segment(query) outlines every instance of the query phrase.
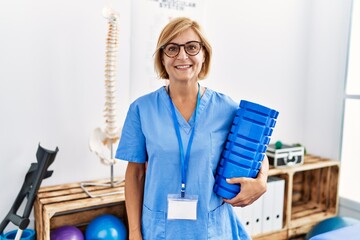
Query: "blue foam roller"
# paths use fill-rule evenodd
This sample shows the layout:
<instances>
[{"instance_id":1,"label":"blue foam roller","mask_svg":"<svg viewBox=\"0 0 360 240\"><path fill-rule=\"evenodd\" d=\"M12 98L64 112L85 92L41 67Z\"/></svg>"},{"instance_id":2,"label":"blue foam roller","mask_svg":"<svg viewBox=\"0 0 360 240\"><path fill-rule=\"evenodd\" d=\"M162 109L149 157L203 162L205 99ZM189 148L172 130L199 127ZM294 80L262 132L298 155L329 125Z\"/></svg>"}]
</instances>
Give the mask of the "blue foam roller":
<instances>
[{"instance_id":1,"label":"blue foam roller","mask_svg":"<svg viewBox=\"0 0 360 240\"><path fill-rule=\"evenodd\" d=\"M216 173L220 175L221 177L223 174L224 170L223 166L219 164L218 169L217 167Z\"/></svg>"},{"instance_id":2,"label":"blue foam roller","mask_svg":"<svg viewBox=\"0 0 360 240\"><path fill-rule=\"evenodd\" d=\"M260 169L262 162L262 160L257 161L250 159L244 158L232 153L226 154L227 156L227 158L223 157L224 158L228 160L228 161L232 161L240 165L244 166L248 168L256 169ZM228 153L228 151L224 151L224 155L226 153Z\"/></svg>"},{"instance_id":3,"label":"blue foam roller","mask_svg":"<svg viewBox=\"0 0 360 240\"><path fill-rule=\"evenodd\" d=\"M267 149L267 145L259 143L252 142L240 137L238 137L232 133L230 133L228 137L228 141L226 142L232 142L235 144L237 144L244 147L245 148L247 148L251 150L265 153Z\"/></svg>"},{"instance_id":4,"label":"blue foam roller","mask_svg":"<svg viewBox=\"0 0 360 240\"><path fill-rule=\"evenodd\" d=\"M258 104L242 100L239 105L239 107L233 120L231 128L221 156L215 178L216 188L214 186L214 191L220 196L228 198L234 197L240 190L240 184L229 184L226 182L226 178L240 177L250 177L255 178L260 170L272 133L276 123L276 119L279 113L277 111ZM228 191L234 193L230 197Z\"/></svg>"},{"instance_id":5,"label":"blue foam roller","mask_svg":"<svg viewBox=\"0 0 360 240\"><path fill-rule=\"evenodd\" d=\"M255 124L243 119L239 119L239 124L238 126L234 125L232 126L231 131L231 132L235 133L239 136L243 136L247 138L248 139L252 140L257 143L259 143L263 136L271 136L273 131L273 129L269 127L256 124Z\"/></svg>"},{"instance_id":6,"label":"blue foam roller","mask_svg":"<svg viewBox=\"0 0 360 240\"><path fill-rule=\"evenodd\" d=\"M257 124L258 124L270 127L274 127L276 123L276 119L268 117L268 116L261 115L254 112L244 110L246 109L244 109L239 108L236 114L236 116L233 122L234 124L238 124L240 118L244 118L248 120Z\"/></svg>"},{"instance_id":7,"label":"blue foam roller","mask_svg":"<svg viewBox=\"0 0 360 240\"><path fill-rule=\"evenodd\" d=\"M261 152L260 152L252 150L247 149L236 144L232 144L229 142L228 142L225 147L225 150L229 150L231 152L235 153L240 156L246 158L255 160L262 159L263 159L262 155L265 153Z\"/></svg>"},{"instance_id":8,"label":"blue foam roller","mask_svg":"<svg viewBox=\"0 0 360 240\"><path fill-rule=\"evenodd\" d=\"M254 178L256 178L259 172L259 169L251 169L249 176L249 177Z\"/></svg>"},{"instance_id":9,"label":"blue foam roller","mask_svg":"<svg viewBox=\"0 0 360 240\"><path fill-rule=\"evenodd\" d=\"M216 182L219 186L228 191L229 191L235 195L240 192L240 185L238 184L231 184L227 183L225 178L223 176L217 175Z\"/></svg>"},{"instance_id":10,"label":"blue foam roller","mask_svg":"<svg viewBox=\"0 0 360 240\"><path fill-rule=\"evenodd\" d=\"M234 155L230 155L230 159L227 159L223 157L221 158L216 171L220 176L222 176L224 171L224 168L226 164L226 162L233 162L233 164L240 165L238 166L247 169L251 169L258 170L261 168L262 162L263 161L254 161L246 160L242 158L241 159L237 158L233 158ZM238 162L236 162L236 160L241 160ZM240 176L234 176L237 177L242 177Z\"/></svg>"},{"instance_id":11,"label":"blue foam roller","mask_svg":"<svg viewBox=\"0 0 360 240\"><path fill-rule=\"evenodd\" d=\"M244 136L241 136L236 133L230 132L227 140L230 141L237 142L242 140L240 139L242 139L246 141L251 142L256 144L265 145L267 146L270 142L270 137L268 136L264 136L259 140L261 141L255 141ZM238 140L239 138L240 140Z\"/></svg>"},{"instance_id":12,"label":"blue foam roller","mask_svg":"<svg viewBox=\"0 0 360 240\"><path fill-rule=\"evenodd\" d=\"M255 131L252 135L245 134L252 130L247 129L246 132L239 132L238 129L233 126L230 131L230 135L231 133L233 137L233 139L240 138L244 139L247 141L254 142L252 143L259 144L267 144L269 143L270 135L264 134L263 135L257 134L259 133ZM256 130L260 130L262 129L258 129ZM229 138L228 140L230 140Z\"/></svg>"},{"instance_id":13,"label":"blue foam roller","mask_svg":"<svg viewBox=\"0 0 360 240\"><path fill-rule=\"evenodd\" d=\"M225 163L225 159L223 158L221 158L219 162L219 165L217 166L222 166L223 167Z\"/></svg>"},{"instance_id":14,"label":"blue foam roller","mask_svg":"<svg viewBox=\"0 0 360 240\"><path fill-rule=\"evenodd\" d=\"M215 183L214 187L214 191L219 195L226 199L231 199L237 195L235 192L229 191L227 190Z\"/></svg>"},{"instance_id":15,"label":"blue foam roller","mask_svg":"<svg viewBox=\"0 0 360 240\"><path fill-rule=\"evenodd\" d=\"M222 176L226 178L241 177L247 177L250 175L251 169L252 168L246 168L246 167L239 164L237 164L231 161L225 161L223 167L223 172Z\"/></svg>"},{"instance_id":16,"label":"blue foam roller","mask_svg":"<svg viewBox=\"0 0 360 240\"><path fill-rule=\"evenodd\" d=\"M228 160L224 162L222 168L224 168L220 171L222 172L221 176L226 178L243 177L252 177L252 178L256 177L259 171L259 168L255 169L253 168L249 168L242 165L240 165Z\"/></svg>"},{"instance_id":17,"label":"blue foam roller","mask_svg":"<svg viewBox=\"0 0 360 240\"><path fill-rule=\"evenodd\" d=\"M279 113L279 112L273 109L268 108L259 104L251 102L245 100L241 100L240 103L240 108L242 108L250 110L256 112L260 114L266 115L272 118L277 118Z\"/></svg>"},{"instance_id":18,"label":"blue foam roller","mask_svg":"<svg viewBox=\"0 0 360 240\"><path fill-rule=\"evenodd\" d=\"M263 161L256 161L251 159L247 159L245 158L229 152L230 151L224 150L222 154L222 156L218 165L223 167L227 161L233 162L241 167L257 169L260 167L261 167L261 162ZM221 176L221 173L220 174Z\"/></svg>"}]
</instances>

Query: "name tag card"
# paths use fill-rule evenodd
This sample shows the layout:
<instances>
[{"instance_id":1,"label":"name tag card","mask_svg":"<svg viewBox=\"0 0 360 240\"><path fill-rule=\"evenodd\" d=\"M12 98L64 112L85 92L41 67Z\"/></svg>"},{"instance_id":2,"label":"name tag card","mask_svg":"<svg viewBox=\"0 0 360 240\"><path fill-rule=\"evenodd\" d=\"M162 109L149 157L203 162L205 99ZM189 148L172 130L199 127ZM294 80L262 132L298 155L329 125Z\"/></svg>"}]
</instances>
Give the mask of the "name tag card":
<instances>
[{"instance_id":1,"label":"name tag card","mask_svg":"<svg viewBox=\"0 0 360 240\"><path fill-rule=\"evenodd\" d=\"M171 220L196 220L197 218L197 210L198 196L196 195L187 195L183 198L178 194L169 194L168 197L168 219Z\"/></svg>"}]
</instances>

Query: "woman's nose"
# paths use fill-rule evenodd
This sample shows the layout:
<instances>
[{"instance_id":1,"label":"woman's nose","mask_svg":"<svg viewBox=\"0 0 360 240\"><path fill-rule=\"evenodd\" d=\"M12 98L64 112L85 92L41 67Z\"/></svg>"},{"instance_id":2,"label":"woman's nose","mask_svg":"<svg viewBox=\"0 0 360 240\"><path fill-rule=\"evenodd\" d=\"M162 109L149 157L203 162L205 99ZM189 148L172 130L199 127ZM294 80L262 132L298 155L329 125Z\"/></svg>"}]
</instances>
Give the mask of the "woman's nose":
<instances>
[{"instance_id":1,"label":"woman's nose","mask_svg":"<svg viewBox=\"0 0 360 240\"><path fill-rule=\"evenodd\" d=\"M188 56L185 50L185 46L180 46L179 54L178 54L177 58L180 59L184 59L188 58Z\"/></svg>"}]
</instances>

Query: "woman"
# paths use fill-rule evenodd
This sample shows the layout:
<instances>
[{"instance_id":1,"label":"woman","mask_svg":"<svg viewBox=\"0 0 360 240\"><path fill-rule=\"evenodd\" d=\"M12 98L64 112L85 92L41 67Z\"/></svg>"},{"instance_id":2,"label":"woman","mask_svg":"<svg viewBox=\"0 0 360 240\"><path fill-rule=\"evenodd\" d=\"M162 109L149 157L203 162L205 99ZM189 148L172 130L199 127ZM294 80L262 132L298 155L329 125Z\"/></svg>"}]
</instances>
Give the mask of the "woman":
<instances>
[{"instance_id":1,"label":"woman","mask_svg":"<svg viewBox=\"0 0 360 240\"><path fill-rule=\"evenodd\" d=\"M125 122L120 143L115 157L129 161L125 176L126 182L125 189L130 239L187 239L232 239L250 239L233 211L232 206L245 206L250 204L262 195L266 190L268 159L264 160L263 165L256 179L246 178L227 179L230 184L241 184L241 192L232 199L223 199L213 192L216 168L238 105L228 97L199 85L198 81L205 78L209 71L212 49L202 32L198 23L187 18L176 18L167 24L159 36L155 57L155 68L160 78L169 80L169 85L139 98L131 104Z\"/></svg>"}]
</instances>

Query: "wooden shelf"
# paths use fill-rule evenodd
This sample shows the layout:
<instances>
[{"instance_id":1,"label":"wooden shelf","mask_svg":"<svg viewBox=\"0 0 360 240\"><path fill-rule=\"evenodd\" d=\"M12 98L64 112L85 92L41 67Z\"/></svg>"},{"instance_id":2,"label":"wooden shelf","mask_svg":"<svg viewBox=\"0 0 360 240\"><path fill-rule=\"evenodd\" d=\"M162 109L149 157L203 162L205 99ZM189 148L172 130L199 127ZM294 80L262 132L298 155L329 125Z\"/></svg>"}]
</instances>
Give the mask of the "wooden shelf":
<instances>
[{"instance_id":1,"label":"wooden shelf","mask_svg":"<svg viewBox=\"0 0 360 240\"><path fill-rule=\"evenodd\" d=\"M284 205L283 210L283 227L281 230L253 236L253 240L266 240L270 239L285 240L306 233L317 223L327 218L336 216L338 212L338 183L340 162L307 154L304 159L304 164L298 166L279 168L271 168L269 171L269 176L276 176L285 179ZM127 224L124 194L119 194L96 198L91 198L86 195L80 187L80 183L69 184L54 186L40 188L34 205L35 223L37 234L37 240L49 239L50 230L63 225L66 223L80 227L85 227L94 217L104 213L109 213L117 215ZM115 190L98 187L94 187L94 191L98 194ZM119 190L123 190L124 184L118 186ZM94 181L98 183L103 181Z\"/></svg>"},{"instance_id":2,"label":"wooden shelf","mask_svg":"<svg viewBox=\"0 0 360 240\"><path fill-rule=\"evenodd\" d=\"M283 214L283 228L279 231L253 236L253 240L261 240L270 239L285 240L306 233L317 223L327 218L338 215L338 185L340 162L338 161L311 155L306 155L304 159L304 164L290 167L276 168L271 167L269 171L269 176L276 176L285 179L285 194Z\"/></svg>"},{"instance_id":3,"label":"wooden shelf","mask_svg":"<svg viewBox=\"0 0 360 240\"><path fill-rule=\"evenodd\" d=\"M96 217L103 214L112 214L118 216L127 226L127 221L125 205L125 197L123 192L124 188L124 182L113 187L107 186L92 186L87 189L95 195L108 194L109 195L92 198L85 193L79 183L74 183L45 187L41 187L38 192L34 205L35 225L38 240L46 240L50 239L50 231L58 227L66 225L72 225L77 227L84 231L89 222ZM90 183L103 184L108 183L108 180L95 180ZM118 192L120 193L110 195L112 192Z\"/></svg>"}]
</instances>

